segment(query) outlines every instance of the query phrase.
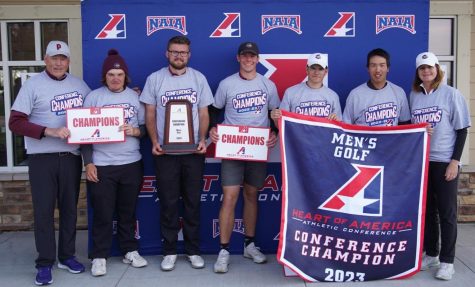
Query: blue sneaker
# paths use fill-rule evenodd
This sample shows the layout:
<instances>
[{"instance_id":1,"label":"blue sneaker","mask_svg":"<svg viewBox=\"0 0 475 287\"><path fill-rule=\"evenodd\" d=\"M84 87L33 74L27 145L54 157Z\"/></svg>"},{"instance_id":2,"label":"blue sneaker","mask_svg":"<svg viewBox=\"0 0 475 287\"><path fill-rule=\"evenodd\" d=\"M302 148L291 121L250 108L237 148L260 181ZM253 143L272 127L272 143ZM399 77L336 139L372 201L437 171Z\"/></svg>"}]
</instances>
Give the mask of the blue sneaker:
<instances>
[{"instance_id":1,"label":"blue sneaker","mask_svg":"<svg viewBox=\"0 0 475 287\"><path fill-rule=\"evenodd\" d=\"M52 275L52 266L46 266L42 267L38 267L37 269L37 271L38 269L35 281L35 284L39 286L51 284L53 282Z\"/></svg>"},{"instance_id":2,"label":"blue sneaker","mask_svg":"<svg viewBox=\"0 0 475 287\"><path fill-rule=\"evenodd\" d=\"M73 257L66 260L58 262L58 268L67 270L71 273L78 274L76 273L81 273L85 271L85 269L84 265L79 262L74 258L76 257Z\"/></svg>"}]
</instances>

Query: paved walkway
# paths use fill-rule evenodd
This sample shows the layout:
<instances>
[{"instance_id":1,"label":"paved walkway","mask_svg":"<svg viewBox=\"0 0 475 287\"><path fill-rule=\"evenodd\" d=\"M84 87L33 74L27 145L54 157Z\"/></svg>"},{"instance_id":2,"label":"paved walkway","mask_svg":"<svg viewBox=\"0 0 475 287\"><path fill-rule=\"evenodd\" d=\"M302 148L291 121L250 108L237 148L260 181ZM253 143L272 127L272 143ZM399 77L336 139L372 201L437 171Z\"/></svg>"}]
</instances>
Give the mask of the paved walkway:
<instances>
[{"instance_id":1,"label":"paved walkway","mask_svg":"<svg viewBox=\"0 0 475 287\"><path fill-rule=\"evenodd\" d=\"M96 278L91 276L89 259L87 261L87 231L79 231L77 239L78 257L81 262L86 263L87 271L81 274L71 274L66 271L55 268L53 272L54 286L63 287L78 286L82 287L107 286L136 286L140 287L151 286L195 287L242 286L316 286L320 284L331 287L371 286L424 287L442 286L451 287L475 287L475 224L464 224L459 226L459 236L457 247L455 265L456 273L453 279L449 282L437 280L433 277L435 269L425 271L405 280L385 280L360 283L307 283L296 277L284 277L281 266L277 263L275 254L268 255L269 262L265 264L255 264L239 255L232 255L229 273L223 274L215 274L212 270L216 255L205 255L206 268L199 270L193 269L186 260L184 256L179 257L175 270L168 272L162 272L159 268L161 256L146 256L150 266L139 269L134 268L122 263L120 257L115 257L108 260L108 272L105 276ZM34 286L34 279L36 272L34 265L34 260L37 255L34 246L33 232L5 232L0 234L0 286L10 287L17 286Z\"/></svg>"}]
</instances>

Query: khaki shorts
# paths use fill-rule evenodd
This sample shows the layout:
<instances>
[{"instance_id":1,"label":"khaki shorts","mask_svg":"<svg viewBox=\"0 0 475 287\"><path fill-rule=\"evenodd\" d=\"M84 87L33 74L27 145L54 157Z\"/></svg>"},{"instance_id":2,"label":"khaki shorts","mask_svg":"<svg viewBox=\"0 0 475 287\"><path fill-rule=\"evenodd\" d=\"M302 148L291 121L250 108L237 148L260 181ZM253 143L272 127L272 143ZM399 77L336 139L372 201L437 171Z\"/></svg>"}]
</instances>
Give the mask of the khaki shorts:
<instances>
[{"instance_id":1,"label":"khaki shorts","mask_svg":"<svg viewBox=\"0 0 475 287\"><path fill-rule=\"evenodd\" d=\"M267 162L242 161L234 160L227 160L223 159L221 165L221 186L231 186L240 185L245 183L258 188L258 189L262 188L267 175Z\"/></svg>"}]
</instances>

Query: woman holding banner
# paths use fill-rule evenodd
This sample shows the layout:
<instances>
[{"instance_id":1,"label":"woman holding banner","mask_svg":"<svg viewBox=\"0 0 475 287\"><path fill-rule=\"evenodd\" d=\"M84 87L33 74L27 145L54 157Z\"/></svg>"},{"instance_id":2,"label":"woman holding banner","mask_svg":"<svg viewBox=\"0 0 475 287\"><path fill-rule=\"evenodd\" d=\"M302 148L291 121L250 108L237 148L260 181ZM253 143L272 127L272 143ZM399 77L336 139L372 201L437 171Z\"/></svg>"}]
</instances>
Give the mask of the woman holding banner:
<instances>
[{"instance_id":1,"label":"woman holding banner","mask_svg":"<svg viewBox=\"0 0 475 287\"><path fill-rule=\"evenodd\" d=\"M416 72L410 96L411 116L412 123L427 122L433 127L430 146L426 209L424 248L425 252L422 261L421 270L427 270L432 267L439 266L438 270L435 275L436 279L450 280L455 272L453 267L457 234L457 186L460 160L467 134L467 130L471 125L469 112L465 101L462 95L458 90L443 83L444 74L435 55L430 52L425 52L418 55L416 59ZM441 239L440 250L439 247L439 235Z\"/></svg>"},{"instance_id":2,"label":"woman holding banner","mask_svg":"<svg viewBox=\"0 0 475 287\"><path fill-rule=\"evenodd\" d=\"M88 183L88 190L93 210L92 239L92 249L89 256L92 260L91 272L93 276L106 275L106 260L109 256L112 242L113 228L113 215L117 215L117 232L120 248L125 255L122 261L134 267L143 267L147 265L147 261L137 253L138 243L135 234L136 219L135 215L137 198L140 191L143 175L139 138L144 134L145 128L138 127L144 124L144 114L136 91L126 87L129 81L127 64L115 49L111 49L103 63L102 74L102 82L104 86L93 91L85 98L84 107L124 107L124 124L118 129L125 132L125 142L120 142L85 145L81 145Z\"/></svg>"}]
</instances>

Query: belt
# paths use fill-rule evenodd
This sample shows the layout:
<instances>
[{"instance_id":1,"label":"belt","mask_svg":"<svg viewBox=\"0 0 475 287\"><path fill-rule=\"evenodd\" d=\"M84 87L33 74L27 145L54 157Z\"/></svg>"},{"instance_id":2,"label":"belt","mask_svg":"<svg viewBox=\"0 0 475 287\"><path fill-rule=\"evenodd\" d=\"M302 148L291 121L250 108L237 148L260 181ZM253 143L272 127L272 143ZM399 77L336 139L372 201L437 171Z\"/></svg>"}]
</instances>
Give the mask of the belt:
<instances>
[{"instance_id":1,"label":"belt","mask_svg":"<svg viewBox=\"0 0 475 287\"><path fill-rule=\"evenodd\" d=\"M70 152L54 152L52 153L40 153L30 154L27 156L57 156L59 157L72 155L75 156L79 156L75 154Z\"/></svg>"}]
</instances>

